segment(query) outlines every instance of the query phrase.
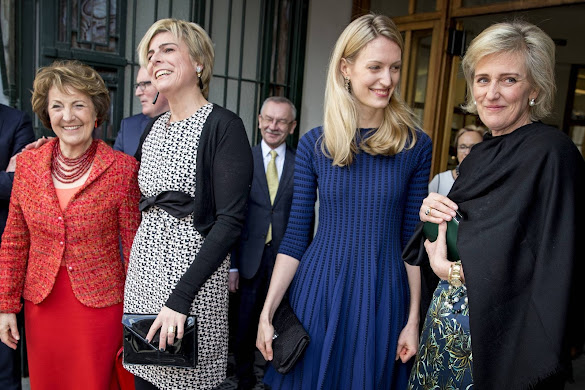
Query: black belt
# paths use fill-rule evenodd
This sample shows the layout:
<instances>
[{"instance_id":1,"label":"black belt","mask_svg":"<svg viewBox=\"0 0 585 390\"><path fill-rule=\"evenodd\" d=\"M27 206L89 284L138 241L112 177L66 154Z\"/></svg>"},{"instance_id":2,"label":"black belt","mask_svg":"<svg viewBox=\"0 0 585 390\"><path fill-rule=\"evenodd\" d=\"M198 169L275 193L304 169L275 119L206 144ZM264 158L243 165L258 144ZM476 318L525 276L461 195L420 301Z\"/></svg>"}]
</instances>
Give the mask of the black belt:
<instances>
[{"instance_id":1,"label":"black belt","mask_svg":"<svg viewBox=\"0 0 585 390\"><path fill-rule=\"evenodd\" d=\"M156 206L164 210L171 215L177 218L183 218L194 212L195 207L194 198L188 194L180 191L164 191L155 196L147 197L142 196L139 203L139 210L144 211L153 206Z\"/></svg>"}]
</instances>

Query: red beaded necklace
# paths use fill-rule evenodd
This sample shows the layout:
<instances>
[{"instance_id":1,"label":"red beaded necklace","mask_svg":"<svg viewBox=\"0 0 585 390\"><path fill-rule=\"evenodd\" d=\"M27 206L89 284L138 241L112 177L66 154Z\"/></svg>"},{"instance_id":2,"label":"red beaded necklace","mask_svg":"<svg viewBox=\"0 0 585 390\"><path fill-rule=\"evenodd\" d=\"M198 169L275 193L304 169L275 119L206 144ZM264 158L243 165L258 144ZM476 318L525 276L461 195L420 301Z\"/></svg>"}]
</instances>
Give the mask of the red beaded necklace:
<instances>
[{"instance_id":1,"label":"red beaded necklace","mask_svg":"<svg viewBox=\"0 0 585 390\"><path fill-rule=\"evenodd\" d=\"M59 144L59 141L55 142L52 155L52 173L59 182L64 183L73 183L85 174L91 166L96 153L98 144L97 140L93 140L93 141L89 148L81 155L75 158L68 158L62 154Z\"/></svg>"}]
</instances>

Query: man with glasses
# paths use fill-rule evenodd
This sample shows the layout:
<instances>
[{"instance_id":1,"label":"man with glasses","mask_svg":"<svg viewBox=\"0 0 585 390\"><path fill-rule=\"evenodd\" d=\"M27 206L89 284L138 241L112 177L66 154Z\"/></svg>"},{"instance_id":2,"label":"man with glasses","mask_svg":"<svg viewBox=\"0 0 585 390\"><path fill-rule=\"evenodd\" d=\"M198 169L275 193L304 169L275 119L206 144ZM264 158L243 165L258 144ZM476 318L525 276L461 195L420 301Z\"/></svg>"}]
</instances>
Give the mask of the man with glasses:
<instances>
[{"instance_id":1,"label":"man with glasses","mask_svg":"<svg viewBox=\"0 0 585 390\"><path fill-rule=\"evenodd\" d=\"M168 100L163 96L158 94L158 92L152 84L145 68L140 67L134 86L135 94L139 99L142 106L142 113L123 119L115 142L113 148L133 156L137 149L140 138L146 126L151 119L169 110Z\"/></svg>"},{"instance_id":2,"label":"man with glasses","mask_svg":"<svg viewBox=\"0 0 585 390\"><path fill-rule=\"evenodd\" d=\"M264 101L258 118L262 139L261 143L252 148L254 163L254 174L248 203L247 218L243 228L241 238L231 258L232 264L229 279L229 290L234 292L239 288L240 294L235 349L236 374L238 378L238 389L252 389L256 382L254 371L256 333L260 313L267 293L276 255L286 229L292 201L295 151L284 143L287 137L293 134L296 127L296 109L291 101L283 97L269 97Z\"/></svg>"}]
</instances>

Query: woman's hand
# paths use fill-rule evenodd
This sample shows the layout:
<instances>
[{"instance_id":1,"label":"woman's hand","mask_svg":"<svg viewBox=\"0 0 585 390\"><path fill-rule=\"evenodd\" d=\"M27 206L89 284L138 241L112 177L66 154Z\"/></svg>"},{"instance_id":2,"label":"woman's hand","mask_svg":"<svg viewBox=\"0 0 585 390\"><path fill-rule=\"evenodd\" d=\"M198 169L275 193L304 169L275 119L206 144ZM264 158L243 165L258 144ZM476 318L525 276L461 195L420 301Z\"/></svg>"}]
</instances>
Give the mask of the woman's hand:
<instances>
[{"instance_id":1,"label":"woman's hand","mask_svg":"<svg viewBox=\"0 0 585 390\"><path fill-rule=\"evenodd\" d=\"M431 267L433 271L440 279L447 280L448 278L449 269L452 263L447 260L447 251L446 236L447 226L446 222L441 222L438 227L438 234L437 238L433 243L426 239L424 245L428 255Z\"/></svg>"},{"instance_id":2,"label":"woman's hand","mask_svg":"<svg viewBox=\"0 0 585 390\"><path fill-rule=\"evenodd\" d=\"M166 348L167 344L174 344L175 337L182 340L184 333L184 326L187 318L188 317L165 306L163 307L152 325L146 337L149 342L153 339L158 329L160 328L160 334L159 349L163 352ZM171 327L173 328L174 332L169 332Z\"/></svg>"},{"instance_id":3,"label":"woman's hand","mask_svg":"<svg viewBox=\"0 0 585 390\"><path fill-rule=\"evenodd\" d=\"M404 363L411 359L416 353L418 348L419 340L419 332L418 323L411 322L409 321L403 329L399 335L397 348L395 360L397 361L399 359Z\"/></svg>"},{"instance_id":4,"label":"woman's hand","mask_svg":"<svg viewBox=\"0 0 585 390\"><path fill-rule=\"evenodd\" d=\"M448 221L457 215L455 212L458 208L457 204L452 201L447 197L437 193L430 193L423 201L419 211L420 220L424 222L432 222L438 224L444 221Z\"/></svg>"},{"instance_id":5,"label":"woman's hand","mask_svg":"<svg viewBox=\"0 0 585 390\"><path fill-rule=\"evenodd\" d=\"M9 347L15 350L20 337L18 330L17 323L16 314L12 313L0 313L0 337L1 341Z\"/></svg>"},{"instance_id":6,"label":"woman's hand","mask_svg":"<svg viewBox=\"0 0 585 390\"><path fill-rule=\"evenodd\" d=\"M260 317L258 328L256 346L260 351L266 361L271 361L273 357L272 343L274 334L274 328L266 313L263 312Z\"/></svg>"},{"instance_id":7,"label":"woman's hand","mask_svg":"<svg viewBox=\"0 0 585 390\"><path fill-rule=\"evenodd\" d=\"M235 293L239 288L239 271L230 271L228 277L228 288L230 292Z\"/></svg>"}]
</instances>

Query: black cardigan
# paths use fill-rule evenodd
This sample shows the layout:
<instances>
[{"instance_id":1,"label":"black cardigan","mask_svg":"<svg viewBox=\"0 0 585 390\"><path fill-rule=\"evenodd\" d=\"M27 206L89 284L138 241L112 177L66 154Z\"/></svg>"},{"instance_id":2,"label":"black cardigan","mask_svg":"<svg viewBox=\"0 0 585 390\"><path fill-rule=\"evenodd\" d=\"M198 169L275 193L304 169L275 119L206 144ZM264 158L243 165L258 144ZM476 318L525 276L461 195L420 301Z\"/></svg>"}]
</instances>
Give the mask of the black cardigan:
<instances>
[{"instance_id":1,"label":"black cardigan","mask_svg":"<svg viewBox=\"0 0 585 390\"><path fill-rule=\"evenodd\" d=\"M250 146L242 120L232 112L215 104L203 127L197 152L194 227L206 238L192 264L181 278L165 304L168 308L187 315L197 293L205 281L216 271L228 254L239 237L245 218L245 211L253 174L253 161ZM158 116L148 124L143 134L135 157L140 162L142 145Z\"/></svg>"},{"instance_id":2,"label":"black cardigan","mask_svg":"<svg viewBox=\"0 0 585 390\"><path fill-rule=\"evenodd\" d=\"M585 235L585 164L581 155L571 140L558 130L538 122L521 127L506 136L490 137L476 146L460 166L460 174L448 196L457 204L464 218L460 223L457 244L463 265L468 291L473 361L474 388L478 390L491 389L527 389L555 374L570 375L569 345L583 329L583 316L585 312L585 289L581 286L584 273L585 247L581 241ZM407 262L418 265L428 261L419 228L402 255Z\"/></svg>"}]
</instances>

